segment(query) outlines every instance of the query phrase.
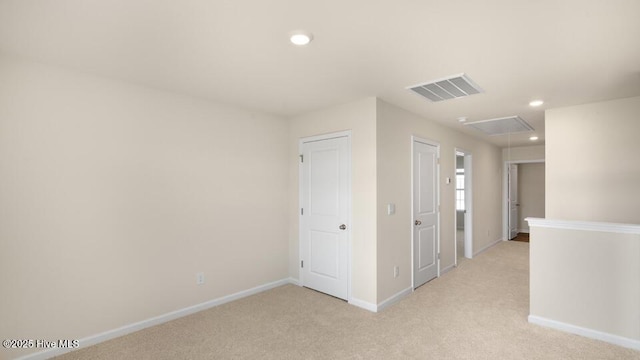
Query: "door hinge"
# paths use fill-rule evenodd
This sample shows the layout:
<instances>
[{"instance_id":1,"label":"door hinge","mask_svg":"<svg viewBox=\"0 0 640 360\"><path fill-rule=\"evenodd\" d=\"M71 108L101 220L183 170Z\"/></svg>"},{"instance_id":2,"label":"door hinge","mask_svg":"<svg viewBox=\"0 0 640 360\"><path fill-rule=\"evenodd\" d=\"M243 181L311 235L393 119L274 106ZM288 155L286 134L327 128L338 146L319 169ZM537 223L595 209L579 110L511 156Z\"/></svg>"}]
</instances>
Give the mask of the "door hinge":
<instances>
[{"instance_id":1,"label":"door hinge","mask_svg":"<svg viewBox=\"0 0 640 360\"><path fill-rule=\"evenodd\" d=\"M301 208L301 215L304 215L304 210L305 209Z\"/></svg>"},{"instance_id":2,"label":"door hinge","mask_svg":"<svg viewBox=\"0 0 640 360\"><path fill-rule=\"evenodd\" d=\"M301 260L301 268L305 267L304 266L304 262L305 261Z\"/></svg>"},{"instance_id":3,"label":"door hinge","mask_svg":"<svg viewBox=\"0 0 640 360\"><path fill-rule=\"evenodd\" d=\"M304 155L302 154L299 155L300 159L300 162L303 163L304 161Z\"/></svg>"},{"instance_id":4,"label":"door hinge","mask_svg":"<svg viewBox=\"0 0 640 360\"><path fill-rule=\"evenodd\" d=\"M440 158L437 158L437 163L439 166L440 162Z\"/></svg>"},{"instance_id":5,"label":"door hinge","mask_svg":"<svg viewBox=\"0 0 640 360\"><path fill-rule=\"evenodd\" d=\"M439 261L440 257L440 253L437 254L437 258Z\"/></svg>"}]
</instances>

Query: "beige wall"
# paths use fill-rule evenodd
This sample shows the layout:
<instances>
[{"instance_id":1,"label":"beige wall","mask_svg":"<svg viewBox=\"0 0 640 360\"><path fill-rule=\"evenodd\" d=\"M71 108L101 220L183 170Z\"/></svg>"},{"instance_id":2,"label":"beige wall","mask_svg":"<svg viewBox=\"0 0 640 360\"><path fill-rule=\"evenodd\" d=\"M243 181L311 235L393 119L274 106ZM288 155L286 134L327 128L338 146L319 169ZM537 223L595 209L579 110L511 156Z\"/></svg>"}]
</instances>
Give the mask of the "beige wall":
<instances>
[{"instance_id":1,"label":"beige wall","mask_svg":"<svg viewBox=\"0 0 640 360\"><path fill-rule=\"evenodd\" d=\"M612 225L602 225L597 222L640 224L640 190L640 162L636 161L640 148L637 136L640 131L640 97L636 97L549 110L546 113L546 152L545 217L539 225L531 224L530 282L531 290L530 312L532 317L542 319L541 324L573 332L586 332L592 336L609 341L617 341L637 348L640 338L640 231L637 226L612 226L623 230L606 230ZM611 338L608 334L623 338Z\"/></svg>"},{"instance_id":2,"label":"beige wall","mask_svg":"<svg viewBox=\"0 0 640 360\"><path fill-rule=\"evenodd\" d=\"M441 226L441 269L445 269L454 265L455 233L454 228L455 206L455 181L447 185L444 178L449 177L455 180L455 147L461 148L471 152L473 156L473 201L474 217L473 224L474 252L482 249L501 238L501 190L502 182L501 153L500 149L487 143L418 116L378 99L377 130L377 225L378 233L377 244L378 302L382 302L397 293L411 286L411 135L440 142ZM388 203L396 203L396 215L387 215L386 207ZM400 266L400 275L397 279L393 277L393 266Z\"/></svg>"},{"instance_id":3,"label":"beige wall","mask_svg":"<svg viewBox=\"0 0 640 360\"><path fill-rule=\"evenodd\" d=\"M545 160L545 145L535 145L533 146L523 146L519 147L503 148L502 151L503 161L520 161Z\"/></svg>"},{"instance_id":4,"label":"beige wall","mask_svg":"<svg viewBox=\"0 0 640 360\"><path fill-rule=\"evenodd\" d=\"M352 258L352 298L375 305L410 285L410 138L412 134L440 142L442 161L442 269L454 263L454 187L443 182L444 177L454 177L454 146L474 153L474 249L481 249L499 238L500 151L496 147L414 115L372 97L287 120L188 97L45 66L0 58L0 246L0 279L7 290L0 299L0 338L83 338L290 276L298 279L298 147L300 138L346 130L352 130L352 187L353 191ZM388 202L396 203L397 215L388 218L384 209ZM197 287L194 273L205 272L206 284ZM400 278L393 279L393 265L400 265Z\"/></svg>"},{"instance_id":5,"label":"beige wall","mask_svg":"<svg viewBox=\"0 0 640 360\"><path fill-rule=\"evenodd\" d=\"M532 225L531 229L530 258L530 315L541 318L623 337L629 339L640 340L640 261L640 234L618 233L610 231L591 231L575 229L541 227Z\"/></svg>"},{"instance_id":6,"label":"beige wall","mask_svg":"<svg viewBox=\"0 0 640 360\"><path fill-rule=\"evenodd\" d=\"M287 160L287 122L283 119L145 88L60 70L52 67L20 63L0 57L0 282L3 290L0 299L0 339L75 339L92 335L263 284L288 277ZM206 283L198 287L195 282L195 272L205 272Z\"/></svg>"},{"instance_id":7,"label":"beige wall","mask_svg":"<svg viewBox=\"0 0 640 360\"><path fill-rule=\"evenodd\" d=\"M390 297L411 286L411 134L441 143L441 247L442 269L449 268L454 265L454 241L455 189L453 184L445 186L444 177L455 178L455 163L454 148L458 147L473 152L474 182L474 204L475 212L474 249L479 250L500 239L500 225L501 155L499 148L412 114L375 98L369 98L360 101L293 118L290 123L290 242L290 259L289 268L291 276L297 279L299 272L298 222L299 216L298 190L299 152L299 139L304 137L346 130L352 130L353 196L352 273L352 297L372 304L379 304ZM390 203L396 204L396 214L391 216L386 214L386 206ZM393 277L393 266L399 266L401 275L397 278Z\"/></svg>"},{"instance_id":8,"label":"beige wall","mask_svg":"<svg viewBox=\"0 0 640 360\"><path fill-rule=\"evenodd\" d=\"M376 98L368 98L359 101L296 117L290 120L290 128L288 144L289 158L289 272L294 279L299 279L299 187L298 183L299 159L299 139L306 137L347 130L352 131L352 218L352 269L351 296L355 299L376 305L376 144Z\"/></svg>"},{"instance_id":9,"label":"beige wall","mask_svg":"<svg viewBox=\"0 0 640 360\"><path fill-rule=\"evenodd\" d=\"M518 165L518 202L520 203L519 212L519 230L525 232L529 232L529 225L524 219L528 217L545 218L545 163L523 163Z\"/></svg>"},{"instance_id":10,"label":"beige wall","mask_svg":"<svg viewBox=\"0 0 640 360\"><path fill-rule=\"evenodd\" d=\"M640 97L629 98L556 109L546 110L546 191L547 195L546 208L546 218L640 224L640 162L637 158L640 153L640 142L637 137L640 132Z\"/></svg>"}]
</instances>

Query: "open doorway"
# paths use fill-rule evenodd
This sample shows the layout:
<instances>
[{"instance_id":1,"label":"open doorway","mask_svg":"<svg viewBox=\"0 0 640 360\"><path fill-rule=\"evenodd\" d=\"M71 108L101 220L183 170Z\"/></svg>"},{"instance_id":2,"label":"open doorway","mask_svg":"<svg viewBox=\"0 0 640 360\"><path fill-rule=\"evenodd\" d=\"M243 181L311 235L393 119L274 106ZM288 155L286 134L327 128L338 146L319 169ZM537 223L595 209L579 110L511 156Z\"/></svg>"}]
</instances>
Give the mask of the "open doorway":
<instances>
[{"instance_id":1,"label":"open doorway","mask_svg":"<svg viewBox=\"0 0 640 360\"><path fill-rule=\"evenodd\" d=\"M519 207L520 205L518 201L519 196L518 189L518 169L519 165L515 163L508 165L508 171L507 175L508 181L508 188L507 195L508 193L509 211L508 221L509 227L509 233L508 240L512 240L518 235L519 229Z\"/></svg>"},{"instance_id":2,"label":"open doorway","mask_svg":"<svg viewBox=\"0 0 640 360\"><path fill-rule=\"evenodd\" d=\"M455 240L456 266L466 258L472 258L473 254L472 243L472 173L472 156L470 152L456 148L455 153L455 205Z\"/></svg>"},{"instance_id":3,"label":"open doorway","mask_svg":"<svg viewBox=\"0 0 640 360\"><path fill-rule=\"evenodd\" d=\"M528 217L532 217L545 218L545 167L544 160L527 160L525 161L506 161L504 165L503 208L503 236L505 240L512 240L528 242L529 236L529 228L527 223L524 219Z\"/></svg>"}]
</instances>

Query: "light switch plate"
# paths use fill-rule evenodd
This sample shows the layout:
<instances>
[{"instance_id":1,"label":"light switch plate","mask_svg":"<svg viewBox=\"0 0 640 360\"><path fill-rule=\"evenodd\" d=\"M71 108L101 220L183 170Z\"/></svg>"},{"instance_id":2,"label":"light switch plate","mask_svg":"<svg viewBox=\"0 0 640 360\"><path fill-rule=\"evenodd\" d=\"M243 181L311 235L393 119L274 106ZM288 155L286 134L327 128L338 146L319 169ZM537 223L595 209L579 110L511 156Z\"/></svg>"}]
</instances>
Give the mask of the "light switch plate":
<instances>
[{"instance_id":1,"label":"light switch plate","mask_svg":"<svg viewBox=\"0 0 640 360\"><path fill-rule=\"evenodd\" d=\"M387 211L388 215L392 215L395 214L396 209L395 208L395 204L391 203L387 205Z\"/></svg>"}]
</instances>

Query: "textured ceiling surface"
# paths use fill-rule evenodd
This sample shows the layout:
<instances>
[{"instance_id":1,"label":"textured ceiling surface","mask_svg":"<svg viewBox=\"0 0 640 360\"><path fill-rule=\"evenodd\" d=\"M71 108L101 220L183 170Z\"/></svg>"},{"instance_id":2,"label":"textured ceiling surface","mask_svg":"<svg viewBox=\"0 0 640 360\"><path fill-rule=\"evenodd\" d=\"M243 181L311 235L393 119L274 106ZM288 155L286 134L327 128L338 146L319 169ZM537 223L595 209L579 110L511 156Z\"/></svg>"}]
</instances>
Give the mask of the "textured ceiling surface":
<instances>
[{"instance_id":1,"label":"textured ceiling surface","mask_svg":"<svg viewBox=\"0 0 640 360\"><path fill-rule=\"evenodd\" d=\"M472 121L518 115L532 125L544 142L544 109L640 95L640 0L540 0L430 1L398 0L394 1L206 0L0 0L0 53L66 67L201 97L282 116L293 116L373 95L418 114L499 145L529 145L528 134L489 137L459 123L456 118L465 117ZM469 75L485 92L469 97L432 103L410 91L406 87L461 73ZM300 29L312 32L315 40L307 47L296 47L289 43L287 34ZM529 100L544 98L545 104L538 108L528 107Z\"/></svg>"}]
</instances>

